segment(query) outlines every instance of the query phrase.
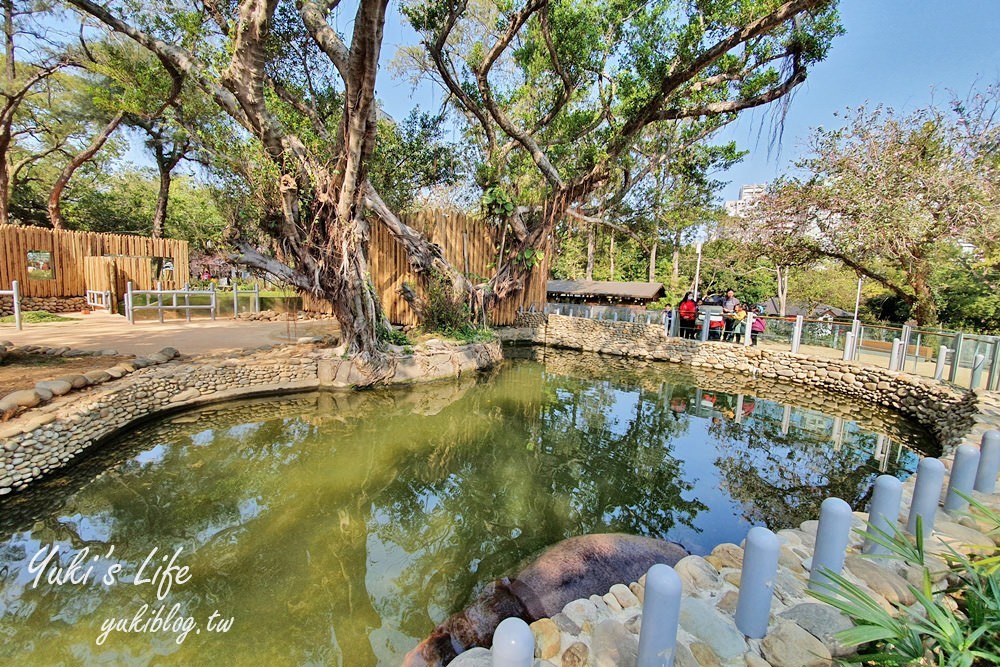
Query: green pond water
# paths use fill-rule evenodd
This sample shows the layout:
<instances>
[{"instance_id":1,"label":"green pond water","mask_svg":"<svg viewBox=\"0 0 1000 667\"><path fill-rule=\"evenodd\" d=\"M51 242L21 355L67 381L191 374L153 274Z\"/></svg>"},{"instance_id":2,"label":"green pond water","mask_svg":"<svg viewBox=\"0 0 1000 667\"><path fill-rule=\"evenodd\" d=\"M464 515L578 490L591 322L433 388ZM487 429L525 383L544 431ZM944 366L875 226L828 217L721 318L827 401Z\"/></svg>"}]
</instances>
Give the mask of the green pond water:
<instances>
[{"instance_id":1,"label":"green pond water","mask_svg":"<svg viewBox=\"0 0 1000 667\"><path fill-rule=\"evenodd\" d=\"M515 573L542 549L571 535L617 531L665 537L703 554L720 542L740 542L751 524L781 529L815 517L820 501L832 494L862 506L874 477L883 471L903 477L916 467L916 448L929 446L923 435L884 410L806 395L801 389L720 375L693 376L666 365L647 366L584 355L550 354L543 360L509 361L496 371L452 382L358 393L313 393L219 405L150 422L108 443L70 471L0 505L0 665L397 665L406 651L492 579Z\"/></svg>"}]
</instances>

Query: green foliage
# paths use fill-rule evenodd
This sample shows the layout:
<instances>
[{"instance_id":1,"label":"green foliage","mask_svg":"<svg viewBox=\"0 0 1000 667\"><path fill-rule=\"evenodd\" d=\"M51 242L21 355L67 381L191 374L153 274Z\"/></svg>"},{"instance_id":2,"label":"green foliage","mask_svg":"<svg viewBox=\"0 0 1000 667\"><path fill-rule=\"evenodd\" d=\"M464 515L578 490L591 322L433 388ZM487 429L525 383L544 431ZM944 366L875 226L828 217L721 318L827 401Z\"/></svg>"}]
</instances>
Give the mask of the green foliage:
<instances>
[{"instance_id":1,"label":"green foliage","mask_svg":"<svg viewBox=\"0 0 1000 667\"><path fill-rule=\"evenodd\" d=\"M379 340L392 345L399 346L409 346L413 343L406 334L402 331L389 326L389 327L382 326L378 328L378 336Z\"/></svg>"},{"instance_id":2,"label":"green foliage","mask_svg":"<svg viewBox=\"0 0 1000 667\"><path fill-rule=\"evenodd\" d=\"M500 185L494 185L485 189L481 201L481 207L484 214L488 219L498 222L506 219L515 211L515 205L513 199Z\"/></svg>"},{"instance_id":3,"label":"green foliage","mask_svg":"<svg viewBox=\"0 0 1000 667\"><path fill-rule=\"evenodd\" d=\"M495 334L487 327L479 325L472 320L470 310L462 295L456 294L447 278L439 274L433 274L427 282L426 301L423 311L422 328L428 332L438 332L448 337L468 343L490 341L495 340Z\"/></svg>"},{"instance_id":4,"label":"green foliage","mask_svg":"<svg viewBox=\"0 0 1000 667\"><path fill-rule=\"evenodd\" d=\"M66 322L75 321L74 319L65 317L42 310L43 311L28 311L21 314L22 323L30 324L52 322ZM12 323L16 320L12 314L11 316L0 317L0 322L5 323Z\"/></svg>"},{"instance_id":5,"label":"green foliage","mask_svg":"<svg viewBox=\"0 0 1000 667\"><path fill-rule=\"evenodd\" d=\"M922 567L921 585L909 587L918 604L899 610L897 617L891 614L869 596L865 591L842 576L826 572L832 583L825 586L830 593L810 592L815 597L837 608L852 618L856 627L837 633L837 638L845 644L862 647L858 654L866 664L901 665L934 663L943 667L983 667L1000 663L1000 551L994 549L992 554L967 556L952 549L949 557L952 575L961 583L956 587L939 593L934 590L929 570L924 564L925 555L922 538L922 522L918 516L915 542L896 527L892 535L875 528L872 540L890 549L890 556ZM975 511L993 526L992 533L1000 529L1000 515L972 499L962 496L970 501ZM955 611L941 600L944 595L949 595L959 608Z\"/></svg>"}]
</instances>

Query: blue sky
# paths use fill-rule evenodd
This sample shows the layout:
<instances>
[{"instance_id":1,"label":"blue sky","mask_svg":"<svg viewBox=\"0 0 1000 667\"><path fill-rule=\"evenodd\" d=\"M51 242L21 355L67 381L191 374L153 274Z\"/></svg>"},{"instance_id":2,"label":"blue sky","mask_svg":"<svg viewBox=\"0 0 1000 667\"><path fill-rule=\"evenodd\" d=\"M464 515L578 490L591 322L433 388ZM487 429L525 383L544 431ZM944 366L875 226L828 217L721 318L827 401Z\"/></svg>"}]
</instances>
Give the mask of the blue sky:
<instances>
[{"instance_id":1,"label":"blue sky","mask_svg":"<svg viewBox=\"0 0 1000 667\"><path fill-rule=\"evenodd\" d=\"M720 135L721 140L736 140L741 148L752 151L743 162L719 177L730 182L722 192L722 199L736 199L740 184L768 182L787 170L804 148L810 129L817 126L833 127L839 124L833 113L868 102L885 104L901 111L910 111L934 101L947 102L950 90L964 96L977 80L983 85L1000 79L1000 0L845 0L841 2L842 21L847 33L836 40L827 60L817 65L798 89L786 117L780 145L770 146L771 114L762 110L743 116ZM395 11L386 26L382 66L377 93L389 114L402 119L416 102L427 107L443 98L440 90L431 93L426 86L414 91L408 82L392 80L387 67L399 44L414 44L417 36L406 26L402 26Z\"/></svg>"}]
</instances>

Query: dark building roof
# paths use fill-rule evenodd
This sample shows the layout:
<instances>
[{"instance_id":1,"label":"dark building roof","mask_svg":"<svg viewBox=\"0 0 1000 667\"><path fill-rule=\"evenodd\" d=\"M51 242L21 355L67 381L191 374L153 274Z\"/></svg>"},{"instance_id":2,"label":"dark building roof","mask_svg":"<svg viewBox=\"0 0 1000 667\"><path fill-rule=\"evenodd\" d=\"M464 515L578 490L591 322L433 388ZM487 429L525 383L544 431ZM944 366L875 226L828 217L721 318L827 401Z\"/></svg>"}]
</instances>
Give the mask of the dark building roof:
<instances>
[{"instance_id":1,"label":"dark building roof","mask_svg":"<svg viewBox=\"0 0 1000 667\"><path fill-rule=\"evenodd\" d=\"M548 295L552 297L597 298L624 299L651 301L661 298L666 293L662 283L654 282L573 281L568 280L550 280L547 284Z\"/></svg>"}]
</instances>

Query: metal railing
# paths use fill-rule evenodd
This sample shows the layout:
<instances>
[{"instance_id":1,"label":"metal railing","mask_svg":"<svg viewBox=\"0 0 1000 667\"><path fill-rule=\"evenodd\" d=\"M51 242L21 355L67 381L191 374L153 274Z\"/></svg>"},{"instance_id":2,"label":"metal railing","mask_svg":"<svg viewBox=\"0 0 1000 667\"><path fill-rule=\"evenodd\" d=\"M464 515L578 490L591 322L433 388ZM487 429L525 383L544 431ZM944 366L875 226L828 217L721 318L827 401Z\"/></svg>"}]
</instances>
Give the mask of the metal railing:
<instances>
[{"instance_id":1,"label":"metal railing","mask_svg":"<svg viewBox=\"0 0 1000 667\"><path fill-rule=\"evenodd\" d=\"M13 301L13 312L15 325L17 330L22 330L21 306L19 285L17 280L13 280L11 284L12 286L11 290L0 290L0 296L11 296Z\"/></svg>"},{"instance_id":2,"label":"metal railing","mask_svg":"<svg viewBox=\"0 0 1000 667\"><path fill-rule=\"evenodd\" d=\"M217 305L216 292L212 290L133 290L132 281L128 281L125 299L125 309L128 320L134 324L136 311L153 311L157 312L160 324L164 322L164 310L184 310L187 322L191 320L191 310L208 310L212 320L216 320ZM192 296L207 296L209 301L208 305L202 304L192 304L190 301ZM179 302L179 298L183 298L183 303ZM165 298L171 302L165 302Z\"/></svg>"},{"instance_id":3,"label":"metal railing","mask_svg":"<svg viewBox=\"0 0 1000 667\"><path fill-rule=\"evenodd\" d=\"M85 297L86 304L91 307L105 309L110 311L112 299L110 290L102 291L86 290Z\"/></svg>"},{"instance_id":4,"label":"metal railing","mask_svg":"<svg viewBox=\"0 0 1000 667\"><path fill-rule=\"evenodd\" d=\"M901 327L867 324L856 320L847 322L828 319L807 319L801 316L793 317L760 316L749 313L745 326L747 334L740 343L751 344L750 330L753 319L762 318L766 328L756 336L761 343L788 347L789 351L823 355L825 349L838 359L863 361L873 365L884 365L889 369L930 377L975 389L1000 390L1000 337L918 328L905 325ZM546 303L541 312L572 317L662 325L666 336L679 336L678 322L671 311L650 311L635 307L556 303ZM533 307L524 312L536 312Z\"/></svg>"}]
</instances>

